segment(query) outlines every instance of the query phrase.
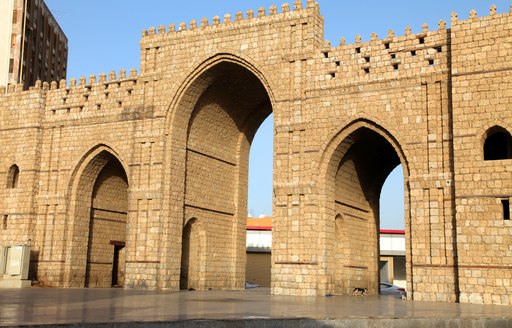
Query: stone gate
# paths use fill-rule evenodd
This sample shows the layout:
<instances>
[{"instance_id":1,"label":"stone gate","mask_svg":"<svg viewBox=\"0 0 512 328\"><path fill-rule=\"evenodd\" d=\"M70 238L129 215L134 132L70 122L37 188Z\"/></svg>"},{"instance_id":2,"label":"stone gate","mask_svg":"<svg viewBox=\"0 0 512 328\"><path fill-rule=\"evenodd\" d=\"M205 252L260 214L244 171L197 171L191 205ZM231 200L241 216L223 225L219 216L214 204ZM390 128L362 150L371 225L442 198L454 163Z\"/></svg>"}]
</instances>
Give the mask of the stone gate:
<instances>
[{"instance_id":1,"label":"stone gate","mask_svg":"<svg viewBox=\"0 0 512 328\"><path fill-rule=\"evenodd\" d=\"M378 292L379 195L386 176L400 163L404 171L407 280L409 295L417 300L512 304L512 224L509 216L512 193L512 112L509 105L512 99L512 14L498 14L493 6L489 16L459 20L454 13L449 29L442 20L436 30L424 26L420 34L395 35L392 31L382 39L373 34L371 40L333 46L323 39L323 21L318 4L310 0L282 6L220 17L145 30L141 40L141 73L136 70L37 85L25 92L21 86L8 86L0 96L1 208L0 244L32 243L31 277L44 285L60 287L109 287L113 285L142 289L243 289L245 276L245 224L247 209L247 179L249 147L259 126L269 114L274 113L274 163L272 293L286 295L350 294L354 287L364 287L374 294Z\"/></svg>"}]
</instances>

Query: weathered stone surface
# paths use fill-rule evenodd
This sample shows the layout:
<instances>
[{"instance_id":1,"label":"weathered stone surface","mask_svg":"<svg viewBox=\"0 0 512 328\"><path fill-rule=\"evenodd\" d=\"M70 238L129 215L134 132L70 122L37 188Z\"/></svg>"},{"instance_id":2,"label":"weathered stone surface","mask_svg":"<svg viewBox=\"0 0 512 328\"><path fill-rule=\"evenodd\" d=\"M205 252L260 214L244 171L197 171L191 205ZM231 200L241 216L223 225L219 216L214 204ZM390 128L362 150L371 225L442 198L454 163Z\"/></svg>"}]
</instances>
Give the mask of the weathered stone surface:
<instances>
[{"instance_id":1,"label":"weathered stone surface","mask_svg":"<svg viewBox=\"0 0 512 328\"><path fill-rule=\"evenodd\" d=\"M391 31L384 40L373 35L370 41L332 46L323 40L323 22L318 5L309 0L306 4L283 5L281 13L262 9L228 17L196 22L144 31L141 43L141 71L95 76L58 84L38 83L29 92L10 86L0 98L1 167L6 188L1 188L1 244L32 242L32 276L42 284L53 286L105 286L113 282L112 268L118 268L117 280L127 288L162 289L244 289L245 267L245 218L247 211L247 169L250 144L258 127L269 114L274 112L274 198L273 293L287 295L350 294L354 287L368 288L370 294L378 293L378 202L382 184L392 169L401 163L404 169L408 294L418 300L512 304L512 236L509 203L512 194L511 125L512 77L510 73L512 16L505 13L459 21L454 14L450 30L443 21L436 30L412 34L410 27L402 37Z\"/></svg>"}]
</instances>

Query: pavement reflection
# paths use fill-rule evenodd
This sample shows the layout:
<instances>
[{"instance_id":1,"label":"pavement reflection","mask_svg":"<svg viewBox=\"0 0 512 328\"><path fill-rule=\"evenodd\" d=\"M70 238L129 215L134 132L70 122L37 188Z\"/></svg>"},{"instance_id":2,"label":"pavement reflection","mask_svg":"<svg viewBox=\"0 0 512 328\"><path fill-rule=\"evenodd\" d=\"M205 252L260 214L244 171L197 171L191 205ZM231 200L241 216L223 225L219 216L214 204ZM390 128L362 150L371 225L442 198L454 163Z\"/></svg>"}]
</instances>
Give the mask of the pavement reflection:
<instances>
[{"instance_id":1,"label":"pavement reflection","mask_svg":"<svg viewBox=\"0 0 512 328\"><path fill-rule=\"evenodd\" d=\"M504 306L480 305L407 301L385 296L371 296L299 297L270 295L270 290L261 288L242 291L204 291L182 292L142 291L115 289L54 289L32 288L31 289L1 290L0 305L0 326L93 323L160 322L197 319L259 319L263 318L280 319L306 318L323 320L328 319L340 319L377 318L388 319L401 318L408 319L507 318L512 319L511 307Z\"/></svg>"}]
</instances>

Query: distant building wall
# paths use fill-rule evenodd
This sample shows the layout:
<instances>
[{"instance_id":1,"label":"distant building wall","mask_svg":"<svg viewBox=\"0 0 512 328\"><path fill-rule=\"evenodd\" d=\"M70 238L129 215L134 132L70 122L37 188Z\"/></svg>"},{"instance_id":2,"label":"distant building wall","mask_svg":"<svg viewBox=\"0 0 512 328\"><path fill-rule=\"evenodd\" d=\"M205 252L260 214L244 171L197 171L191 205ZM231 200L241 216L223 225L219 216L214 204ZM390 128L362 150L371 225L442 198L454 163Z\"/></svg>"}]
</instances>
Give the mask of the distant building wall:
<instances>
[{"instance_id":1,"label":"distant building wall","mask_svg":"<svg viewBox=\"0 0 512 328\"><path fill-rule=\"evenodd\" d=\"M270 217L263 219L248 219L247 226L246 246L247 252L246 280L251 283L256 283L263 287L270 287L271 275L272 232L271 228L272 221ZM407 286L405 257L406 253L405 238L405 231L401 230L381 230L379 243L380 247L380 277L381 281L388 282L404 288Z\"/></svg>"},{"instance_id":2,"label":"distant building wall","mask_svg":"<svg viewBox=\"0 0 512 328\"><path fill-rule=\"evenodd\" d=\"M380 253L381 281L391 283L403 288L407 288L406 267L406 248L405 231L401 230L380 230Z\"/></svg>"},{"instance_id":3,"label":"distant building wall","mask_svg":"<svg viewBox=\"0 0 512 328\"><path fill-rule=\"evenodd\" d=\"M271 252L260 252L248 251L247 254L246 279L247 283L256 284L262 287L271 287Z\"/></svg>"},{"instance_id":4,"label":"distant building wall","mask_svg":"<svg viewBox=\"0 0 512 328\"><path fill-rule=\"evenodd\" d=\"M11 45L12 23L13 6L14 2L13 0L5 0L0 2L0 11L2 18L0 21L0 86L6 86L9 80L9 64L11 56Z\"/></svg>"},{"instance_id":5,"label":"distant building wall","mask_svg":"<svg viewBox=\"0 0 512 328\"><path fill-rule=\"evenodd\" d=\"M246 246L247 257L246 272L246 281L252 284L256 284L262 287L271 287L271 260L272 238L272 217L266 217L264 218L248 218L247 221Z\"/></svg>"},{"instance_id":6,"label":"distant building wall","mask_svg":"<svg viewBox=\"0 0 512 328\"><path fill-rule=\"evenodd\" d=\"M0 86L22 83L26 90L38 80L49 82L65 79L67 70L68 44L67 38L43 0L3 0L0 9L1 16L8 19L2 19L2 29L0 33Z\"/></svg>"}]
</instances>

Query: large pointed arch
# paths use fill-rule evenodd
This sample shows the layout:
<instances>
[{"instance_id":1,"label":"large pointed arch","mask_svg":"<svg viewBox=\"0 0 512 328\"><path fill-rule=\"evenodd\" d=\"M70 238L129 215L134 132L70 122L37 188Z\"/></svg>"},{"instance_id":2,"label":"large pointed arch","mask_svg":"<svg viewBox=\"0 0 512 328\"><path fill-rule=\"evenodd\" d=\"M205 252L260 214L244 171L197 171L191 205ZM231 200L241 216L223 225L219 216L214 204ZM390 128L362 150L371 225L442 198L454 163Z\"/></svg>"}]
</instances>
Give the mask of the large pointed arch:
<instances>
[{"instance_id":1,"label":"large pointed arch","mask_svg":"<svg viewBox=\"0 0 512 328\"><path fill-rule=\"evenodd\" d=\"M377 294L379 290L378 256L379 252L379 204L380 192L386 178L397 165L402 164L404 172L405 202L405 226L410 227L409 200L408 194L410 189L408 185L409 165L400 143L382 126L367 119L360 119L348 124L338 132L326 143L319 162L319 187L322 192L321 207L325 209L324 220L332 240L327 246L331 258L327 259L327 275L331 277L332 285L328 289L339 294L349 294L355 288L367 288L371 294ZM344 252L346 258L337 259L334 253L340 251L339 231L340 227L339 217L343 217L344 229L351 232L345 234L349 244L342 242L343 247L351 247L350 257ZM406 239L410 241L410 231L406 231Z\"/></svg>"},{"instance_id":2,"label":"large pointed arch","mask_svg":"<svg viewBox=\"0 0 512 328\"><path fill-rule=\"evenodd\" d=\"M122 279L124 258L123 254L119 264L119 250L123 248L126 238L126 225L128 206L128 171L117 153L111 147L101 144L92 148L79 160L72 173L68 189L70 201L67 212L67 233L65 242L64 285L68 287L110 287L114 281L118 284ZM114 273L121 276L113 277ZM115 269L113 265L120 266Z\"/></svg>"},{"instance_id":3,"label":"large pointed arch","mask_svg":"<svg viewBox=\"0 0 512 328\"><path fill-rule=\"evenodd\" d=\"M182 231L186 218L194 217L202 223L205 230L205 241L207 249L222 244L226 246L213 257L208 257L209 277L205 277L206 284L199 288L228 289L243 289L245 284L245 222L247 214L247 190L249 149L254 136L260 125L273 110L273 96L268 82L256 65L236 55L223 53L207 59L203 62L187 76L170 104L166 119L168 132L166 143L166 176L170 177L165 187L165 199L169 200L169 224L163 228L169 231ZM180 244L167 240L162 253L162 263L167 263L167 267L175 268L173 274L180 275L181 260L174 258L173 254L181 253ZM180 280L170 278L171 282ZM222 262L232 264L226 266Z\"/></svg>"},{"instance_id":4,"label":"large pointed arch","mask_svg":"<svg viewBox=\"0 0 512 328\"><path fill-rule=\"evenodd\" d=\"M336 153L343 148L349 147L353 144L353 140L348 137L356 131L362 128L366 128L377 133L387 140L395 150L401 162L404 166L404 170L408 176L409 172L409 166L406 151L401 145L399 141L386 129L374 119L364 118L360 118L344 125L344 127L331 135L324 144L320 153L321 155L318 164L319 173L320 171L323 177L333 166L332 166L339 158Z\"/></svg>"},{"instance_id":5,"label":"large pointed arch","mask_svg":"<svg viewBox=\"0 0 512 328\"><path fill-rule=\"evenodd\" d=\"M127 164L127 160L118 149L101 140L100 141L89 145L86 150L79 158L73 166L71 172L71 174L67 190L70 195L76 187L77 181L77 177L83 173L87 165L95 158L102 153L108 153L117 158L118 161L123 165L123 169L128 173L129 172L129 168ZM131 174L127 174L129 179Z\"/></svg>"}]
</instances>

